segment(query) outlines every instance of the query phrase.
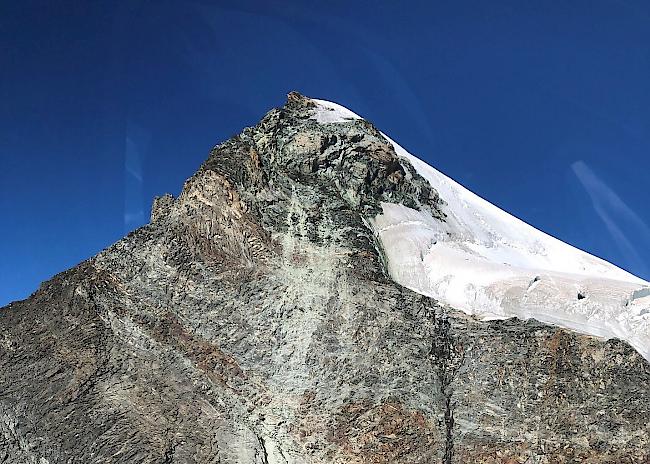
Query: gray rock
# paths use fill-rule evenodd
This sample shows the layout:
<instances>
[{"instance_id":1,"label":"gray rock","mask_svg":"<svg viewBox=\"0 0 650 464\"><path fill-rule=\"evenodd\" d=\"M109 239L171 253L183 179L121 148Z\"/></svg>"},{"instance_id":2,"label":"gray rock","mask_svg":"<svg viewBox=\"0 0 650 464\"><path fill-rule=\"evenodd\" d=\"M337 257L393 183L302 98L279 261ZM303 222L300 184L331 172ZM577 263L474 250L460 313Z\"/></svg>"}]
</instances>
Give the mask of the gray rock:
<instances>
[{"instance_id":1,"label":"gray rock","mask_svg":"<svg viewBox=\"0 0 650 464\"><path fill-rule=\"evenodd\" d=\"M650 365L631 348L619 340L606 341L535 322L516 320L481 322L395 284L386 274L380 246L366 224L384 200L426 210L443 221L438 195L369 123L363 120L321 125L312 119L313 101L293 92L284 107L270 111L257 125L214 148L197 173L188 180L178 198L167 196L155 200L150 222L91 259L43 284L31 298L0 309L0 463L383 463L650 463Z\"/></svg>"}]
</instances>

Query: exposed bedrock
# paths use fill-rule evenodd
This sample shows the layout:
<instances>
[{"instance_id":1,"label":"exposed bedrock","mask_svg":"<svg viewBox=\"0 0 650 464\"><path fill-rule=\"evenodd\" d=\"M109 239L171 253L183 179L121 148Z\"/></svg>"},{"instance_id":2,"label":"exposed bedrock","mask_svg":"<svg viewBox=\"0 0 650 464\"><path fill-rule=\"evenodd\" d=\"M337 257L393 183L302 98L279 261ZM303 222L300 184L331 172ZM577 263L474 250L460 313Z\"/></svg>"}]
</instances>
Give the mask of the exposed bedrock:
<instances>
[{"instance_id":1,"label":"exposed bedrock","mask_svg":"<svg viewBox=\"0 0 650 464\"><path fill-rule=\"evenodd\" d=\"M91 259L43 284L31 298L0 309L0 463L339 463L650 463L650 365L628 344L614 339L606 341L530 320L479 321L396 284L388 277L381 247L368 222L381 211L381 202L399 203L444 221L439 195L367 120L322 125L313 119L314 101L293 92L284 107L270 111L259 123L211 150L209 157L176 198L168 196L156 200L150 222Z\"/></svg>"}]
</instances>

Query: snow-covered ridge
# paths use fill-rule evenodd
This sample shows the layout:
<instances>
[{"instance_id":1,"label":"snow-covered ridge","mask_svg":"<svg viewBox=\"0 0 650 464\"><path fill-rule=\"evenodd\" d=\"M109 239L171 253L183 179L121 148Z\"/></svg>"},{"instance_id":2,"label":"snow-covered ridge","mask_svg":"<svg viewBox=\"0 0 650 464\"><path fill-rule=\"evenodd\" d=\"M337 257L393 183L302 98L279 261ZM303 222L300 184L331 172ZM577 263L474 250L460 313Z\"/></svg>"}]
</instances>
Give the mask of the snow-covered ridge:
<instances>
[{"instance_id":1,"label":"snow-covered ridge","mask_svg":"<svg viewBox=\"0 0 650 464\"><path fill-rule=\"evenodd\" d=\"M362 119L359 115L344 107L335 103L323 100L315 99L311 99L316 105L314 117L319 123L333 123L344 122L356 119Z\"/></svg>"},{"instance_id":2,"label":"snow-covered ridge","mask_svg":"<svg viewBox=\"0 0 650 464\"><path fill-rule=\"evenodd\" d=\"M542 232L493 205L409 153L387 136L399 156L410 162L419 174L427 180L445 202L443 209L447 216L445 223L436 219L428 213L411 209L400 204L382 204L383 213L370 220L386 254L390 275L398 283L468 313L486 319L515 317L535 319L596 336L626 340L650 361L650 284L626 271ZM350 110L332 102L312 100L317 104L313 118L322 123L339 123L361 118Z\"/></svg>"}]
</instances>

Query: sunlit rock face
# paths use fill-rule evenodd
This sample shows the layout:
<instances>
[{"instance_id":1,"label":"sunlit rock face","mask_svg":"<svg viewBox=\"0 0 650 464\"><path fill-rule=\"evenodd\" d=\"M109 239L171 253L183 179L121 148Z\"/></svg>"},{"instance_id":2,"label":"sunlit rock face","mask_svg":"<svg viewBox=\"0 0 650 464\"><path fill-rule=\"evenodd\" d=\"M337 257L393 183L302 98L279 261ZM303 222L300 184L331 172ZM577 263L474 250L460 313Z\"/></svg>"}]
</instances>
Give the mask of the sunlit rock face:
<instances>
[{"instance_id":1,"label":"sunlit rock face","mask_svg":"<svg viewBox=\"0 0 650 464\"><path fill-rule=\"evenodd\" d=\"M150 224L134 232L100 254L45 283L30 299L0 309L0 462L9 463L413 463L643 463L650 459L650 368L648 362L624 340L600 338L540 322L513 296L501 319L487 320L476 308L457 307L427 289L433 281L429 270L409 271L434 259L425 248L411 251L412 238L386 235L404 225L391 211L446 231L456 223L445 191L369 122L338 106L292 93L284 107L270 111L257 125L216 147L176 199L168 196L156 199ZM647 299L644 282L630 282L631 305ZM534 276L521 284L532 294L544 286L544 274L534 283ZM550 313L564 301L559 293L554 300L534 304ZM423 285L399 285L404 274ZM594 298L595 292L580 288L585 299ZM518 311L529 320L509 318Z\"/></svg>"}]
</instances>

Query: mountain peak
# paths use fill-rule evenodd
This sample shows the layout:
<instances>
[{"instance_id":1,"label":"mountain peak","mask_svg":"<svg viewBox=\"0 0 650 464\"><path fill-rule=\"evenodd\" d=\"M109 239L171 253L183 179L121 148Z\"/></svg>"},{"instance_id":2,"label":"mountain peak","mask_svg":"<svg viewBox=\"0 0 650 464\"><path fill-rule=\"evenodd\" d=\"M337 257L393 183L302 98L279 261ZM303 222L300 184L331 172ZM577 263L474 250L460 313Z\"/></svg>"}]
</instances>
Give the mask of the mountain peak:
<instances>
[{"instance_id":1,"label":"mountain peak","mask_svg":"<svg viewBox=\"0 0 650 464\"><path fill-rule=\"evenodd\" d=\"M300 92L296 91L292 91L287 94L287 104L289 105L301 107L315 107L316 105L314 101L308 97L304 96Z\"/></svg>"},{"instance_id":2,"label":"mountain peak","mask_svg":"<svg viewBox=\"0 0 650 464\"><path fill-rule=\"evenodd\" d=\"M15 464L27 462L305 463L546 462L645 462L650 458L646 419L650 414L650 364L625 341L584 335L600 314L606 328L618 327L634 346L645 346L644 313L633 316L650 296L643 282L547 236L482 200L408 153L373 126L345 107L292 92L283 108L272 110L257 124L215 147L176 199L169 195L154 199L151 223L127 236L103 252L44 284L31 298L0 310L0 385L9 386L0 397L0 461ZM629 312L612 302L630 287ZM555 326L533 320L543 314L556 314Z\"/></svg>"}]
</instances>

